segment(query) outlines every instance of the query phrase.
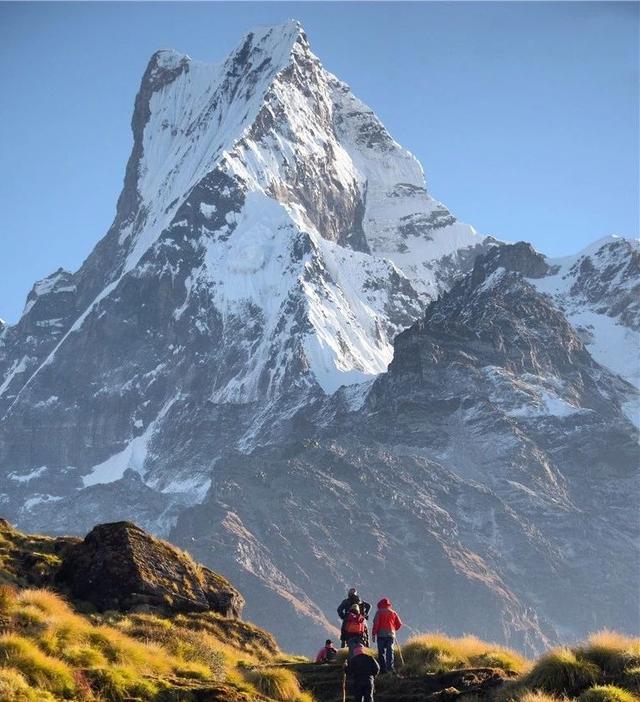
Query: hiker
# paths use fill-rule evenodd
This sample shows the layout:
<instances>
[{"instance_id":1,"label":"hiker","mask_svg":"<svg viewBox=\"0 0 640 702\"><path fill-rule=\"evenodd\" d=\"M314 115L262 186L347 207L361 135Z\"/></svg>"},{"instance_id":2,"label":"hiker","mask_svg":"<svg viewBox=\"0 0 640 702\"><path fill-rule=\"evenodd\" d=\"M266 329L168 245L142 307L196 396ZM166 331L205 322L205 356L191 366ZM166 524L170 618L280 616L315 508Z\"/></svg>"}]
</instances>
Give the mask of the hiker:
<instances>
[{"instance_id":1,"label":"hiker","mask_svg":"<svg viewBox=\"0 0 640 702\"><path fill-rule=\"evenodd\" d=\"M316 657L316 663L326 663L335 662L337 658L337 649L335 648L331 639L327 639L324 646L318 653Z\"/></svg>"},{"instance_id":2,"label":"hiker","mask_svg":"<svg viewBox=\"0 0 640 702\"><path fill-rule=\"evenodd\" d=\"M375 644L377 637L378 651L378 657L380 668L382 673L394 671L394 646L396 633L402 626L402 622L399 616L392 608L390 600L385 597L377 603L377 611L374 618L372 632L372 639Z\"/></svg>"},{"instance_id":3,"label":"hiker","mask_svg":"<svg viewBox=\"0 0 640 702\"><path fill-rule=\"evenodd\" d=\"M368 635L365 618L361 613L358 605L354 603L351 607L349 612L343 620L341 632L341 642L342 646L347 645L349 649L349 656L353 655L353 651L355 647L365 645L368 641Z\"/></svg>"},{"instance_id":4,"label":"hiker","mask_svg":"<svg viewBox=\"0 0 640 702\"><path fill-rule=\"evenodd\" d=\"M362 646L358 646L354 649L352 658L348 660L345 666L345 675L351 679L351 689L355 702L373 702L374 686L374 678L380 672L380 668L376 660L371 656L366 654Z\"/></svg>"},{"instance_id":5,"label":"hiker","mask_svg":"<svg viewBox=\"0 0 640 702\"><path fill-rule=\"evenodd\" d=\"M351 609L353 605L358 605L360 613L367 619L371 608L371 604L361 599L356 588L350 588L348 591L347 596L340 604L337 610L340 619L344 620Z\"/></svg>"}]
</instances>

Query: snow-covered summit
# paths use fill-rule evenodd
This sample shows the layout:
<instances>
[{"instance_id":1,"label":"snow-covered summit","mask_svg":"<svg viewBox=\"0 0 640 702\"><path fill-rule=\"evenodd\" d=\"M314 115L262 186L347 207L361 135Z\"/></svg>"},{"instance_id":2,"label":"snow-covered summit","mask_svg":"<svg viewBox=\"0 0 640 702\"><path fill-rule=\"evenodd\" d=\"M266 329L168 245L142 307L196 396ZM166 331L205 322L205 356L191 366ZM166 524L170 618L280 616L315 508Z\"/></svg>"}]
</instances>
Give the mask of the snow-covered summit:
<instances>
[{"instance_id":1,"label":"snow-covered summit","mask_svg":"<svg viewBox=\"0 0 640 702\"><path fill-rule=\"evenodd\" d=\"M222 63L207 64L170 49L155 52L143 77L132 120L134 143L114 226L87 263L85 280L101 280L80 311L74 330L131 275L142 276L167 243L185 249L181 257L183 264L197 249L199 260L186 273L189 282L180 309L187 309L192 295L206 294L227 319L245 315L247 310L260 310L263 344L254 344L244 370L212 395L244 402L267 390L269 395L290 382L321 386L326 393L384 371L391 358L391 338L419 315L425 304L449 284L453 275L469 267L484 240L427 194L423 170L415 158L392 139L373 111L356 98L345 84L326 71L311 50L302 26L293 20L282 25L252 29ZM292 357L283 319L295 298L300 318ZM282 329L280 338L272 338L274 329Z\"/></svg>"}]
</instances>

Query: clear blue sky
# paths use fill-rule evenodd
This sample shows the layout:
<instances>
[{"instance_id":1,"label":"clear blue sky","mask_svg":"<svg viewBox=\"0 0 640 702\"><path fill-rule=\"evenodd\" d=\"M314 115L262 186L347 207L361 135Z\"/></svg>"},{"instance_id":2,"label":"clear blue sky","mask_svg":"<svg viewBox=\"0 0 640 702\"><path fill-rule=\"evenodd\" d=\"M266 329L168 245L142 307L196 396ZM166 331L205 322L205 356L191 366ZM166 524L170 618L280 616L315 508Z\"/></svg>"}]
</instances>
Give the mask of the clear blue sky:
<instances>
[{"instance_id":1,"label":"clear blue sky","mask_svg":"<svg viewBox=\"0 0 640 702\"><path fill-rule=\"evenodd\" d=\"M525 239L554 256L573 252L609 232L638 236L638 3L285 3L0 3L0 166L1 248L0 317L16 322L32 283L60 266L75 270L111 224L131 144L130 121L135 94L148 59L157 48L174 48L206 61L219 61L252 25L278 23L292 17L302 20L315 54L377 112L396 140L415 153L424 166L431 193L479 231L510 240Z\"/></svg>"}]
</instances>

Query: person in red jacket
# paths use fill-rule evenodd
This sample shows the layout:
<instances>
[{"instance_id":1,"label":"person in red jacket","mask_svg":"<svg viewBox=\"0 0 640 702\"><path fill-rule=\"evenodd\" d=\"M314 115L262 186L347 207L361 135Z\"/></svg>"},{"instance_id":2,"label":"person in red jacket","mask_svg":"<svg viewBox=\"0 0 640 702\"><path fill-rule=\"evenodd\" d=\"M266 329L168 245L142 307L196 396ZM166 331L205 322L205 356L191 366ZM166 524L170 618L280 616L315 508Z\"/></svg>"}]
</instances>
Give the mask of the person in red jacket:
<instances>
[{"instance_id":1,"label":"person in red jacket","mask_svg":"<svg viewBox=\"0 0 640 702\"><path fill-rule=\"evenodd\" d=\"M373 643L377 638L379 661L381 672L394 671L394 646L396 633L402 626L402 622L397 613L393 610L389 599L383 598L377 604L378 609L374 618L372 633Z\"/></svg>"},{"instance_id":2,"label":"person in red jacket","mask_svg":"<svg viewBox=\"0 0 640 702\"><path fill-rule=\"evenodd\" d=\"M324 663L335 662L337 658L337 649L335 648L331 639L327 639L324 647L318 652L315 663Z\"/></svg>"},{"instance_id":3,"label":"person in red jacket","mask_svg":"<svg viewBox=\"0 0 640 702\"><path fill-rule=\"evenodd\" d=\"M367 639L366 623L365 618L360 612L359 606L354 604L343 621L341 632L341 640L345 642L349 649L350 656L355 646L365 644Z\"/></svg>"}]
</instances>

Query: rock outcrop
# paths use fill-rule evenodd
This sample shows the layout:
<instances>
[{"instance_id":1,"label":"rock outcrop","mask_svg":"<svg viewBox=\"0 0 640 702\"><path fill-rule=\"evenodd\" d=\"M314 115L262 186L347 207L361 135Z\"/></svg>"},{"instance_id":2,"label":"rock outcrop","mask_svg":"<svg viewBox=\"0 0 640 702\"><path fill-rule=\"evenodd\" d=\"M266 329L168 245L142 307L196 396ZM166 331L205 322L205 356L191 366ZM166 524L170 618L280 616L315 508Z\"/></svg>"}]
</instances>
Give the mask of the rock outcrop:
<instances>
[{"instance_id":1,"label":"rock outcrop","mask_svg":"<svg viewBox=\"0 0 640 702\"><path fill-rule=\"evenodd\" d=\"M242 596L228 581L207 568L193 561L190 556L171 545L152 536L132 523L118 522L97 526L79 543L66 553L58 575L58 580L68 586L73 596L92 603L100 610L126 610L148 606L174 611L185 612L212 610L227 617L240 617L244 603Z\"/></svg>"}]
</instances>

